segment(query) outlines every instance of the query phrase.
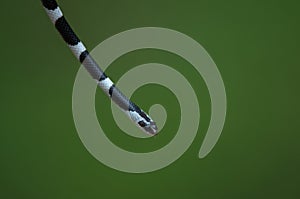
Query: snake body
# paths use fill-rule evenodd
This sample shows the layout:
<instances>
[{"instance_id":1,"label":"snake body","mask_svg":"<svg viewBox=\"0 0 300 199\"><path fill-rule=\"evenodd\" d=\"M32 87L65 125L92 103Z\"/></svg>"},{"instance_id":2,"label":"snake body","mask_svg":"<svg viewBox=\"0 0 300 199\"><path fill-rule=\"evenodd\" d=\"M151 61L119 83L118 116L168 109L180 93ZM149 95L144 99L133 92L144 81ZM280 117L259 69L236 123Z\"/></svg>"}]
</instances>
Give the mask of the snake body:
<instances>
[{"instance_id":1,"label":"snake body","mask_svg":"<svg viewBox=\"0 0 300 199\"><path fill-rule=\"evenodd\" d=\"M142 110L125 96L120 91L114 84L111 80L101 69L89 53L83 44L74 32L66 20L60 8L55 0L41 0L44 7L50 19L54 25L75 56L86 69L90 74L92 78L96 80L99 87L117 104L138 127L148 134L153 135L157 134L157 127L154 121Z\"/></svg>"}]
</instances>

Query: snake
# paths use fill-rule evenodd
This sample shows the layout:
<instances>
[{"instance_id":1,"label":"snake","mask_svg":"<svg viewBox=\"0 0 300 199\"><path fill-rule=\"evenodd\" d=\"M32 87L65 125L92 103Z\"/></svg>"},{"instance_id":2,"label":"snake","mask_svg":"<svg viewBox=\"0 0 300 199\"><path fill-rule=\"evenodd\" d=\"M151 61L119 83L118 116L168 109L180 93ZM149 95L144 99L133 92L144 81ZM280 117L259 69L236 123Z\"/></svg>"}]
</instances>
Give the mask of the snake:
<instances>
[{"instance_id":1,"label":"snake","mask_svg":"<svg viewBox=\"0 0 300 199\"><path fill-rule=\"evenodd\" d=\"M104 72L90 54L82 42L74 32L64 16L58 4L55 0L41 0L43 6L45 10L51 21L66 43L72 52L75 56L88 72L94 80L96 80L97 84L110 98L129 118L132 122L138 126L141 130L150 135L155 135L159 132L156 124L151 117L140 108L134 103L130 100L117 88L113 82Z\"/></svg>"}]
</instances>

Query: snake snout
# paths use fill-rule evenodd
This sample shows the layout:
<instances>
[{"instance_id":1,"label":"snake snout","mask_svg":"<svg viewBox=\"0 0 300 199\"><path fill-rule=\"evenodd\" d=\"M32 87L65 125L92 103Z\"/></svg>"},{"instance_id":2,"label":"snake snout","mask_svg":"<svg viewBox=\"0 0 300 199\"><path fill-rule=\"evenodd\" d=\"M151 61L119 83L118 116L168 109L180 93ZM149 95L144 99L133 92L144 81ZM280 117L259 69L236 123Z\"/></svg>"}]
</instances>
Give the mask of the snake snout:
<instances>
[{"instance_id":1,"label":"snake snout","mask_svg":"<svg viewBox=\"0 0 300 199\"><path fill-rule=\"evenodd\" d=\"M149 125L145 127L145 130L151 135L157 135L158 133L158 129L156 123L154 121L150 121L150 124Z\"/></svg>"}]
</instances>

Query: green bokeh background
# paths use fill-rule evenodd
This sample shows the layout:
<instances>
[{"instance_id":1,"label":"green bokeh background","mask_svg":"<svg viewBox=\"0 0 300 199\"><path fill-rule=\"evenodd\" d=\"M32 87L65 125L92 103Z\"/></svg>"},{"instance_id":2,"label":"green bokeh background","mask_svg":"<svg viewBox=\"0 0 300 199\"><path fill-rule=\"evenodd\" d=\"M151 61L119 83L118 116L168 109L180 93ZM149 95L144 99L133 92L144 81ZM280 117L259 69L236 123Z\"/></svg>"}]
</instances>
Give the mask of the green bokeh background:
<instances>
[{"instance_id":1,"label":"green bokeh background","mask_svg":"<svg viewBox=\"0 0 300 199\"><path fill-rule=\"evenodd\" d=\"M74 81L79 65L50 22L38 0L6 1L1 3L1 55L0 88L1 92L0 105L1 114L0 137L0 198L158 198L299 198L300 175L299 114L299 72L300 16L298 0L266 0L262 1L252 0L205 1L201 0L183 1L152 0L146 1L111 1L93 0L81 1L63 0L59 1L61 7L75 31L90 49L114 34L133 28L151 26L170 28L185 33L203 45L215 61L222 75L226 88L228 104L227 118L222 136L212 152L204 159L198 159L197 155L208 125L210 116L210 104L207 89L201 77L197 76L187 62L172 54L155 50L146 50L129 53L115 61L107 71L114 81L129 69L137 65L150 62L157 62L170 65L185 75L190 81L197 93L201 107L201 126L193 144L183 156L173 164L161 170L145 174L133 174L123 173L104 166L91 156L80 141L73 122L72 111L72 91ZM171 130L176 130L176 126L168 124L159 137L145 141L127 136L114 127L114 120L100 115L109 112L109 108L105 108L97 113L101 123L107 128L111 129L109 136L113 142L126 149L136 151L147 151L161 147L174 137ZM137 90L133 97L140 106L148 108L160 100L147 93L158 92L162 103L175 106L177 102L170 93L162 96L167 90L160 87L146 86ZM99 90L95 107L109 107L109 101ZM169 115L176 120L176 115L170 108Z\"/></svg>"}]
</instances>

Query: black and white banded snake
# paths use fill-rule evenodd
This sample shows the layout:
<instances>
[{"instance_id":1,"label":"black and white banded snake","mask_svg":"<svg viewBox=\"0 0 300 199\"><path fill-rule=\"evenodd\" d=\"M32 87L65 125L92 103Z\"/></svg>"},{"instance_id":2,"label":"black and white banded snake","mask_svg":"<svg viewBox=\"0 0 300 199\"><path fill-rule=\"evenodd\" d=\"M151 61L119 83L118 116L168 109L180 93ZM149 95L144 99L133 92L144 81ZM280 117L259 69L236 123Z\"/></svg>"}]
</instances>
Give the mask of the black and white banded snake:
<instances>
[{"instance_id":1,"label":"black and white banded snake","mask_svg":"<svg viewBox=\"0 0 300 199\"><path fill-rule=\"evenodd\" d=\"M56 1L54 0L41 0L44 7L50 19L69 47L73 53L90 74L97 82L99 87L114 101L138 127L148 134L152 135L156 135L158 131L157 127L155 123L147 114L120 92L111 80L106 75L101 69L86 49L83 44L74 32L66 20Z\"/></svg>"}]
</instances>

